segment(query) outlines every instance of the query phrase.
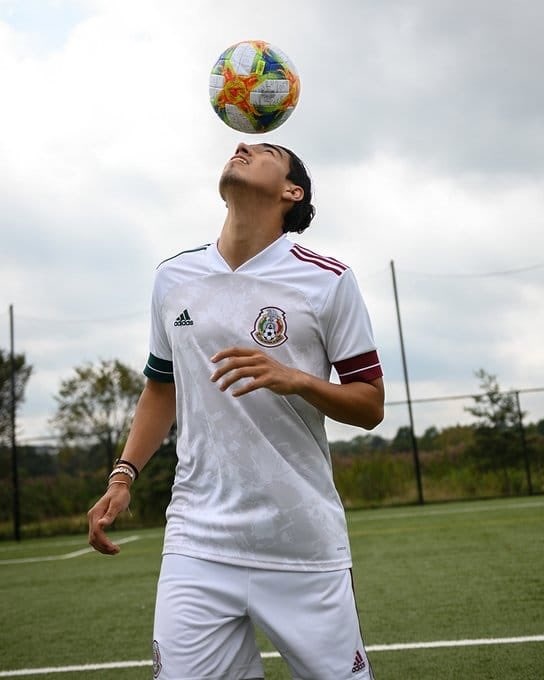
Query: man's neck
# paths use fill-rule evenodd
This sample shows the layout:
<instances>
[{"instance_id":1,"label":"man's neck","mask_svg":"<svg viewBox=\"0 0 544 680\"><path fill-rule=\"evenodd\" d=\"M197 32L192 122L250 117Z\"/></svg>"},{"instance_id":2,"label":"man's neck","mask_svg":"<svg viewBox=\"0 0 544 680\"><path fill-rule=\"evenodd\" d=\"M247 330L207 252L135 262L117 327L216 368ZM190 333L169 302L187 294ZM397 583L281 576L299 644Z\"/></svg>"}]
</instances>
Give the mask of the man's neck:
<instances>
[{"instance_id":1,"label":"man's neck","mask_svg":"<svg viewBox=\"0 0 544 680\"><path fill-rule=\"evenodd\" d=\"M282 236L281 218L269 212L247 216L234 215L229 211L218 241L217 246L221 255L233 271L252 258Z\"/></svg>"}]
</instances>

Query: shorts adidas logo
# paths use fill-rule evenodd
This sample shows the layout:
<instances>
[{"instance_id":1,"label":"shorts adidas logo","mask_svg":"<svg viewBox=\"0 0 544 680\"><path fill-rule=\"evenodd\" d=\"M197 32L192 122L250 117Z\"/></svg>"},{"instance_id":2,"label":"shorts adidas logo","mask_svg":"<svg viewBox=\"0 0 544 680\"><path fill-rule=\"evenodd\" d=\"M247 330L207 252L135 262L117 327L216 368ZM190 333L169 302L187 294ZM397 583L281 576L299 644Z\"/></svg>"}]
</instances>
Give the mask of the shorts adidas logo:
<instances>
[{"instance_id":1,"label":"shorts adidas logo","mask_svg":"<svg viewBox=\"0 0 544 680\"><path fill-rule=\"evenodd\" d=\"M358 649L355 655L354 664L352 669L352 673L356 673L362 670L366 667L366 664L364 658Z\"/></svg>"},{"instance_id":2,"label":"shorts adidas logo","mask_svg":"<svg viewBox=\"0 0 544 680\"><path fill-rule=\"evenodd\" d=\"M193 321L190 317L187 309L185 309L175 320L173 325L177 327L180 326L188 326L193 325Z\"/></svg>"}]
</instances>

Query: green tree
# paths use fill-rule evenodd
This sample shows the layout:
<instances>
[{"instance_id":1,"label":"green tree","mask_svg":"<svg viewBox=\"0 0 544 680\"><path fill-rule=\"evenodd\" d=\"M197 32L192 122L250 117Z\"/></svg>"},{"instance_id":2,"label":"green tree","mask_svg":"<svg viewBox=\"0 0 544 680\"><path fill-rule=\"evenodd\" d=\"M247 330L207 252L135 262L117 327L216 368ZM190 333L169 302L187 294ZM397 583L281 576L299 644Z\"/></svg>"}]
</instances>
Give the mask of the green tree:
<instances>
[{"instance_id":1,"label":"green tree","mask_svg":"<svg viewBox=\"0 0 544 680\"><path fill-rule=\"evenodd\" d=\"M409 426L403 426L399 427L395 436L392 441L391 445L394 452L404 452L412 450L412 443L411 430Z\"/></svg>"},{"instance_id":2,"label":"green tree","mask_svg":"<svg viewBox=\"0 0 544 680\"><path fill-rule=\"evenodd\" d=\"M429 426L425 431L419 442L421 450L430 451L437 448L437 443L439 435L440 434L438 430L435 426Z\"/></svg>"},{"instance_id":3,"label":"green tree","mask_svg":"<svg viewBox=\"0 0 544 680\"><path fill-rule=\"evenodd\" d=\"M10 353L0 348L0 445L8 445L11 438L11 432L12 428L11 419L12 392L11 381L12 369ZM15 407L16 411L23 402L26 385L31 374L32 370L32 366L28 365L24 354L14 354L15 396Z\"/></svg>"},{"instance_id":4,"label":"green tree","mask_svg":"<svg viewBox=\"0 0 544 680\"><path fill-rule=\"evenodd\" d=\"M144 385L144 379L141 374L117 360L101 361L96 365L88 364L75 368L75 375L63 381L58 394L55 398L58 404L56 413L51 422L64 444L88 447L93 444L101 449L105 454L104 462L110 470L115 457L119 454L127 435L137 401Z\"/></svg>"},{"instance_id":5,"label":"green tree","mask_svg":"<svg viewBox=\"0 0 544 680\"><path fill-rule=\"evenodd\" d=\"M502 392L496 376L488 374L485 370L481 369L475 372L475 376L480 380L480 387L484 393L480 395L474 396L474 405L464 409L477 418L474 428L474 443L472 449L479 468L483 471L492 470L501 470L504 478L504 490L508 491L510 486L508 469L517 465L521 459L519 432L520 420L524 414L519 414L514 392Z\"/></svg>"},{"instance_id":6,"label":"green tree","mask_svg":"<svg viewBox=\"0 0 544 680\"><path fill-rule=\"evenodd\" d=\"M381 451L386 450L389 445L388 440L376 435L357 435L349 441L335 441L329 443L331 452L335 456L357 456L367 454L376 451Z\"/></svg>"}]
</instances>

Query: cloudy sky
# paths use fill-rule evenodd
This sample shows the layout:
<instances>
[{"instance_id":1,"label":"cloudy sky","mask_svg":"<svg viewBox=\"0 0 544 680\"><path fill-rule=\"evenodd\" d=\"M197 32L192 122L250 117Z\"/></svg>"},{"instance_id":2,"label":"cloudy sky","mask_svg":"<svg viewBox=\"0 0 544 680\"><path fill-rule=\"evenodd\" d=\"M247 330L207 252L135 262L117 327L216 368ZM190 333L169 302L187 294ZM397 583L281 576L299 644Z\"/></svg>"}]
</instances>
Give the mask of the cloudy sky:
<instances>
[{"instance_id":1,"label":"cloudy sky","mask_svg":"<svg viewBox=\"0 0 544 680\"><path fill-rule=\"evenodd\" d=\"M258 4L236 0L0 0L0 347L9 348L9 305L14 304L16 349L35 367L20 420L20 440L47 435L59 385L79 364L117 357L140 371L147 356L149 293L156 264L173 253L216 239L226 212L216 190L219 173L238 141L270 141L291 146L308 163L314 180L317 216L310 230L297 238L306 247L343 260L354 268L371 314L384 369L389 407L377 434L391 436L408 421L405 390L392 282L391 261L396 272L412 398L417 399L477 393L474 371L480 368L497 375L502 387L524 390L544 387L544 79L543 4L530 0L281 0ZM297 66L303 87L298 108L282 128L265 136L244 136L229 129L216 117L208 102L208 74L216 58L228 45L249 38L263 39L282 48ZM414 404L416 432L466 421L470 400ZM544 392L520 395L531 420L544 419ZM328 423L330 439L351 438L357 430Z\"/></svg>"}]
</instances>

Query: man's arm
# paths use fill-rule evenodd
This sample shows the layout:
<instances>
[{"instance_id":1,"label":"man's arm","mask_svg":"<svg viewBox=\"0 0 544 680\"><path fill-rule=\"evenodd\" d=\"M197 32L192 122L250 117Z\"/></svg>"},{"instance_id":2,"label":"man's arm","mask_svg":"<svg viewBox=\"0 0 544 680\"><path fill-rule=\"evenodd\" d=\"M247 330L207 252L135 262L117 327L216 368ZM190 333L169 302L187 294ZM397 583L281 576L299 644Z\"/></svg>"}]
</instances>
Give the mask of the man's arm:
<instances>
[{"instance_id":1,"label":"man's arm","mask_svg":"<svg viewBox=\"0 0 544 680\"><path fill-rule=\"evenodd\" d=\"M138 402L130 432L121 458L131 463L140 471L158 449L170 430L175 419L175 387L173 383L162 383L148 379ZM89 530L89 544L103 554L115 554L119 552L119 547L111 542L103 530L112 523L119 513L127 509L130 501L130 480L126 475L118 474L110 480L115 482L108 487L105 493L88 512Z\"/></svg>"},{"instance_id":2,"label":"man's arm","mask_svg":"<svg viewBox=\"0 0 544 680\"><path fill-rule=\"evenodd\" d=\"M382 377L367 383L363 382L353 382L346 384L335 384L304 373L300 378L301 386L297 393L328 417L340 422L370 430L377 426L384 418L384 386Z\"/></svg>"},{"instance_id":3,"label":"man's arm","mask_svg":"<svg viewBox=\"0 0 544 680\"><path fill-rule=\"evenodd\" d=\"M275 360L268 354L258 350L234 347L219 352L211 358L212 363L220 364L211 377L212 382L219 382L219 388L224 391L241 379L246 379L243 385L234 389L231 395L238 397L263 387L281 395L296 394L303 398L327 416L340 422L361 427L369 430L374 428L383 420L384 410L384 386L381 377L368 383L356 382L338 385L311 375L300 370L288 367Z\"/></svg>"}]
</instances>

